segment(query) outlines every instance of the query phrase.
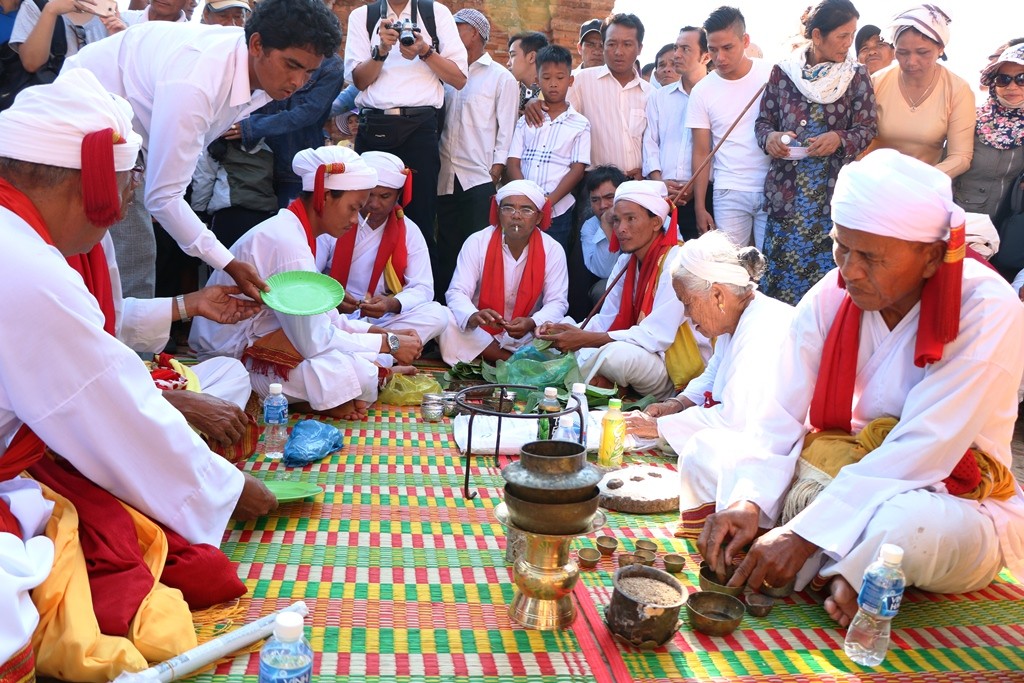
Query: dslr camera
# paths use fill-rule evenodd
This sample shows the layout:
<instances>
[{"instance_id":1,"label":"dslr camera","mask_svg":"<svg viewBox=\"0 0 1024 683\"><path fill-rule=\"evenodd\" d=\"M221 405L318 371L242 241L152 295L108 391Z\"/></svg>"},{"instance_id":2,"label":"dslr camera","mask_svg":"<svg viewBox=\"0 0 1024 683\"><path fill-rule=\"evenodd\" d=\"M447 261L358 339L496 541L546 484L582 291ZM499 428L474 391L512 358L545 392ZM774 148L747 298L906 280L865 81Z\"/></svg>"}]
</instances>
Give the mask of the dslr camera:
<instances>
[{"instance_id":1,"label":"dslr camera","mask_svg":"<svg viewBox=\"0 0 1024 683\"><path fill-rule=\"evenodd\" d=\"M416 41L414 33L420 32L420 28L414 22L409 19L397 20L391 23L388 28L400 32L399 42L404 46L408 47L413 45Z\"/></svg>"}]
</instances>

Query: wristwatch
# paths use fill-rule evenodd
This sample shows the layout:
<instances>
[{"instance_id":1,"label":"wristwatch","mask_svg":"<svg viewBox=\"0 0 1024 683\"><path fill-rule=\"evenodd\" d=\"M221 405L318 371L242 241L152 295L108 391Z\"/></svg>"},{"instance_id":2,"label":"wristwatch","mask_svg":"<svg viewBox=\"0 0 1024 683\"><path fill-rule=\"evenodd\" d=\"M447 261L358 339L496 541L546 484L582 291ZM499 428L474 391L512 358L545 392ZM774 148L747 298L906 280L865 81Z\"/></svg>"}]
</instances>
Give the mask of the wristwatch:
<instances>
[{"instance_id":1,"label":"wristwatch","mask_svg":"<svg viewBox=\"0 0 1024 683\"><path fill-rule=\"evenodd\" d=\"M387 333L387 342L389 350L392 355L399 350L400 346L400 339L397 334L391 333Z\"/></svg>"},{"instance_id":2,"label":"wristwatch","mask_svg":"<svg viewBox=\"0 0 1024 683\"><path fill-rule=\"evenodd\" d=\"M387 57L387 53L381 53L378 46L374 45L371 49L371 57L373 61L377 61L382 62L386 61Z\"/></svg>"}]
</instances>

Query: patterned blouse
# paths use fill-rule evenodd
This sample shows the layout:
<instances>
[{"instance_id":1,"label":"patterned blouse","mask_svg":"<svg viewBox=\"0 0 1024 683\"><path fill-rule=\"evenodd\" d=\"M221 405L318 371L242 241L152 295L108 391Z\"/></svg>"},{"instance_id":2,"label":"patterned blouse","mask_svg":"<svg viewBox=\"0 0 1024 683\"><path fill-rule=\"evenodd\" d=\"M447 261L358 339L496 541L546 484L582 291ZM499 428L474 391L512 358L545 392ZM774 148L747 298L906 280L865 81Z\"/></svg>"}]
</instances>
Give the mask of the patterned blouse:
<instances>
[{"instance_id":1,"label":"patterned blouse","mask_svg":"<svg viewBox=\"0 0 1024 683\"><path fill-rule=\"evenodd\" d=\"M808 137L807 129L812 117L812 108L822 108L829 129L839 134L843 142L829 160L826 204L830 202L839 170L865 149L877 133L877 118L874 92L870 78L864 66L860 65L843 96L833 103L822 105L809 101L777 64L773 69L760 105L760 113L755 123L755 133L758 145L764 150L768 135L775 131L793 131L801 141ZM785 218L787 204L792 208L800 165L800 161L772 158L771 166L765 182L765 208L774 218Z\"/></svg>"}]
</instances>

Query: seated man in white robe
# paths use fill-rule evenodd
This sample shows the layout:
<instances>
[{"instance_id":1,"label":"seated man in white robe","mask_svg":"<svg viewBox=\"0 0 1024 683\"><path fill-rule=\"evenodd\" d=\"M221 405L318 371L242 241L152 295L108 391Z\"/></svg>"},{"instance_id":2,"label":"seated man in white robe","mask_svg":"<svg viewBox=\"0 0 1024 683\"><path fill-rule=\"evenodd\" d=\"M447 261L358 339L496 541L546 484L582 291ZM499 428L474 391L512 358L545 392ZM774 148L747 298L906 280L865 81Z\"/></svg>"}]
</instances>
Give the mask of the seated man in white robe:
<instances>
[{"instance_id":1,"label":"seated man in white robe","mask_svg":"<svg viewBox=\"0 0 1024 683\"><path fill-rule=\"evenodd\" d=\"M422 346L414 332L389 332L364 321L349 320L335 310L315 315L290 315L267 308L252 318L228 326L201 319L194 322L189 341L201 360L218 354L242 359L249 369L253 389L262 396L268 395L270 383L281 382L285 396L302 411L307 403L311 409L341 419L365 418L367 406L376 400L380 380L393 359L406 366L418 356ZM323 272L327 265L327 249L317 247L321 235L339 237L351 228L371 189L377 186L377 174L350 149L332 146L300 151L293 160L293 169L303 180L303 190L298 199L270 219L254 227L232 246L231 253L238 260L254 264L261 278L289 271ZM230 277L218 270L210 280L210 285L230 284Z\"/></svg>"},{"instance_id":2,"label":"seated man in white robe","mask_svg":"<svg viewBox=\"0 0 1024 683\"><path fill-rule=\"evenodd\" d=\"M340 312L354 319L361 319L387 330L414 329L424 344L437 337L448 323L448 316L443 306L433 300L433 277L426 242L418 226L404 214L403 208L412 198L413 174L398 157L386 152L370 151L363 154L362 159L377 172L378 186L373 189L359 214L358 225L337 239L326 238L329 255L329 274L345 287L345 299L339 307Z\"/></svg>"},{"instance_id":3,"label":"seated man in white robe","mask_svg":"<svg viewBox=\"0 0 1024 683\"><path fill-rule=\"evenodd\" d=\"M794 307L756 291L766 265L765 257L754 247L738 247L723 233L711 231L682 245L671 271L674 290L695 330L706 337L716 339L714 352L703 373L689 382L683 391L668 400L650 405L643 413L626 413L627 431L638 438L661 438L674 453L680 453L694 434L707 428L742 429L749 415L773 394L774 387L766 370L777 362L778 352L788 335ZM689 486L693 475L681 461L678 467L682 486ZM718 467L730 467L729 461L716 454Z\"/></svg>"},{"instance_id":4,"label":"seated man in white robe","mask_svg":"<svg viewBox=\"0 0 1024 683\"><path fill-rule=\"evenodd\" d=\"M794 584L798 590L816 577L830 586L824 608L843 627L854 617L863 573L886 542L902 547L906 583L931 592L956 593L983 589L1004 566L1024 579L1024 494L1012 477L1010 443L1017 414L1016 392L1024 367L1024 306L1005 281L985 264L964 256L964 213L953 203L948 175L894 150L879 150L845 167L839 175L832 201L834 256L838 267L810 290L797 307L790 337L782 349L775 395L749 416L746 433L707 429L690 440L682 455L685 468L700 468L718 453L743 453L732 468L698 474L701 481L717 477L717 484L689 503L718 509L706 519L697 544L714 569L731 562L741 548L753 542L730 583L756 589Z\"/></svg>"},{"instance_id":5,"label":"seated man in white robe","mask_svg":"<svg viewBox=\"0 0 1024 683\"><path fill-rule=\"evenodd\" d=\"M471 235L460 250L454 275L446 296L449 314L449 323L439 340L442 357L449 365L481 359L491 363L509 358L513 352L529 342L537 328L547 322L560 319L567 311L568 277L564 249L543 231L550 222L550 209L542 189L530 180L517 180L503 186L492 201L491 226Z\"/></svg>"},{"instance_id":6,"label":"seated man in white robe","mask_svg":"<svg viewBox=\"0 0 1024 683\"><path fill-rule=\"evenodd\" d=\"M671 264L677 256L679 239L674 207L668 201L664 183L657 181L628 181L619 185L615 191L613 240L608 249L622 252L609 279L609 288L599 312L580 329L571 319L543 326L538 337L551 341L561 351L575 351L586 381L597 386L629 387L642 396L651 395L665 399L703 371L705 359L711 355L710 343L703 336L694 334L686 320L681 303L672 288ZM663 227L671 213L672 218L667 228Z\"/></svg>"},{"instance_id":7,"label":"seated man in white robe","mask_svg":"<svg viewBox=\"0 0 1024 683\"><path fill-rule=\"evenodd\" d=\"M142 140L131 128L132 112L126 101L106 93L92 74L77 72L22 92L12 107L0 114L0 231L4 235L0 258L0 288L12 294L0 311L5 346L0 354L0 637L0 669L18 680L33 677L33 650L29 642L39 618L29 591L45 580L55 561L54 543L43 534L53 508L37 482L17 476L24 470L44 463L46 446L61 456L87 480L193 543L219 545L230 516L251 518L276 508L276 500L261 483L211 452L180 414L163 399L138 356L105 329L106 317L79 273L70 267L66 258L91 251L110 225L120 218L134 189L131 174Z\"/></svg>"}]
</instances>

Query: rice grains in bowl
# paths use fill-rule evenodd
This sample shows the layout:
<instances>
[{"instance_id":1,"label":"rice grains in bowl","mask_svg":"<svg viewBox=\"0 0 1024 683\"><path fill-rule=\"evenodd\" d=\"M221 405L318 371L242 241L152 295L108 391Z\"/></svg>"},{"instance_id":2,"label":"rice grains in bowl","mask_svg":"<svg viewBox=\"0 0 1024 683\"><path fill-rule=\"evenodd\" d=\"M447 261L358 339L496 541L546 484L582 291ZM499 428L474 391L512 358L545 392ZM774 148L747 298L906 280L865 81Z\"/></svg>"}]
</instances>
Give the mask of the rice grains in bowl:
<instances>
[{"instance_id":1,"label":"rice grains in bowl","mask_svg":"<svg viewBox=\"0 0 1024 683\"><path fill-rule=\"evenodd\" d=\"M617 585L625 595L638 602L651 605L669 605L680 601L681 593L667 584L652 578L641 576L633 576L621 579Z\"/></svg>"}]
</instances>

